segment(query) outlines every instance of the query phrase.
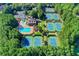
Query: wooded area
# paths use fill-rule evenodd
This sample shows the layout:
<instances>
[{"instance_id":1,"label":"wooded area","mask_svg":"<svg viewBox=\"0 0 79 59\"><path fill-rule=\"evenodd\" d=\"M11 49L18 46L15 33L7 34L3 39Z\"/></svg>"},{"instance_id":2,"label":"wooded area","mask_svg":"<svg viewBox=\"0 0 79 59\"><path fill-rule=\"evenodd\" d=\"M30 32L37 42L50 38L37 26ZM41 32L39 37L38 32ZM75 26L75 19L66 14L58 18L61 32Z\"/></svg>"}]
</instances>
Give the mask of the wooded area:
<instances>
[{"instance_id":1,"label":"wooded area","mask_svg":"<svg viewBox=\"0 0 79 59\"><path fill-rule=\"evenodd\" d=\"M30 15L36 18L38 18L42 20L45 20L43 12L43 8L44 8L46 4L12 4L12 6L11 7L5 6L4 10L3 8L1 15L0 13L0 55L5 56L40 56L38 55L45 56L63 56L61 55L68 56L79 55L79 49L78 51L79 45L78 46L79 42L78 44L79 38L79 14L78 16L79 12L79 4L51 4L60 15L64 25L63 26L62 32L59 33L59 36L61 40L61 47L54 47L46 46L34 48L33 47L31 48L22 48L20 42L20 41L22 37L22 36L17 30L18 23L15 19L13 15L15 14L17 10L23 10L21 9L25 10L24 9L26 10L26 14ZM39 10L33 11L35 10L29 10L32 8L36 7L37 5L38 9Z\"/></svg>"}]
</instances>

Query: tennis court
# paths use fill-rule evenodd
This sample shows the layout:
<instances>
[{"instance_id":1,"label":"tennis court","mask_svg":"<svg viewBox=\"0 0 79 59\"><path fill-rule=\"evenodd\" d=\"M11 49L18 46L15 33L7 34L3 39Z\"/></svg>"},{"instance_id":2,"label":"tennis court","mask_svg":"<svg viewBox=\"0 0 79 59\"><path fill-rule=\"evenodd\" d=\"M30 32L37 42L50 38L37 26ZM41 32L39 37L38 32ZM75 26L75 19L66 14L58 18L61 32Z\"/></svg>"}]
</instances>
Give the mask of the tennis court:
<instances>
[{"instance_id":1,"label":"tennis court","mask_svg":"<svg viewBox=\"0 0 79 59\"><path fill-rule=\"evenodd\" d=\"M35 47L42 46L42 37L40 36L35 36L34 39L34 43L33 43Z\"/></svg>"},{"instance_id":2,"label":"tennis court","mask_svg":"<svg viewBox=\"0 0 79 59\"><path fill-rule=\"evenodd\" d=\"M59 20L59 18L58 14L54 13L46 13L46 16L47 20Z\"/></svg>"},{"instance_id":3,"label":"tennis court","mask_svg":"<svg viewBox=\"0 0 79 59\"><path fill-rule=\"evenodd\" d=\"M22 39L21 43L22 47L27 47L25 48L32 47L33 43L32 44L33 40L32 41L33 37L31 36L26 36L26 37Z\"/></svg>"},{"instance_id":4,"label":"tennis court","mask_svg":"<svg viewBox=\"0 0 79 59\"><path fill-rule=\"evenodd\" d=\"M62 29L62 24L58 22L56 22L55 25L56 31L61 31Z\"/></svg>"},{"instance_id":5,"label":"tennis court","mask_svg":"<svg viewBox=\"0 0 79 59\"><path fill-rule=\"evenodd\" d=\"M47 30L50 31L55 31L55 28L54 23L49 22L48 24L47 22Z\"/></svg>"},{"instance_id":6,"label":"tennis court","mask_svg":"<svg viewBox=\"0 0 79 59\"><path fill-rule=\"evenodd\" d=\"M57 45L57 37L55 36L50 36L48 39L48 43L51 47L52 46L56 47Z\"/></svg>"}]
</instances>

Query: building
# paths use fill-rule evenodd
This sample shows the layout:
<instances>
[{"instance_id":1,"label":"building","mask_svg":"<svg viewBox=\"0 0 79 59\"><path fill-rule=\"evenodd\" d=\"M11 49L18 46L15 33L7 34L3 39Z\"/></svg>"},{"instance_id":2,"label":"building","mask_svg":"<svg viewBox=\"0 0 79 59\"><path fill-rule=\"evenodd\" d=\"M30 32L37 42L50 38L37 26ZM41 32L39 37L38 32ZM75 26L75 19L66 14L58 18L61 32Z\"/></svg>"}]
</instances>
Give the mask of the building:
<instances>
[{"instance_id":1,"label":"building","mask_svg":"<svg viewBox=\"0 0 79 59\"><path fill-rule=\"evenodd\" d=\"M26 23L31 26L39 24L37 23L41 21L38 19L33 18L29 18Z\"/></svg>"},{"instance_id":2,"label":"building","mask_svg":"<svg viewBox=\"0 0 79 59\"><path fill-rule=\"evenodd\" d=\"M14 15L14 16L16 19L19 18L23 20L24 19L26 19L25 11L17 11L17 15Z\"/></svg>"},{"instance_id":3,"label":"building","mask_svg":"<svg viewBox=\"0 0 79 59\"><path fill-rule=\"evenodd\" d=\"M45 12L55 12L54 8L45 8Z\"/></svg>"},{"instance_id":4,"label":"building","mask_svg":"<svg viewBox=\"0 0 79 59\"><path fill-rule=\"evenodd\" d=\"M20 20L25 20L26 19L26 15L22 14L18 15L14 15L14 16L18 22L19 19Z\"/></svg>"},{"instance_id":5,"label":"building","mask_svg":"<svg viewBox=\"0 0 79 59\"><path fill-rule=\"evenodd\" d=\"M28 19L27 24L32 26L35 25L36 25L36 20L32 18L30 19Z\"/></svg>"},{"instance_id":6,"label":"building","mask_svg":"<svg viewBox=\"0 0 79 59\"><path fill-rule=\"evenodd\" d=\"M3 5L0 5L0 12L3 8Z\"/></svg>"},{"instance_id":7,"label":"building","mask_svg":"<svg viewBox=\"0 0 79 59\"><path fill-rule=\"evenodd\" d=\"M3 7L5 6L1 5L0 6L0 13L2 13Z\"/></svg>"},{"instance_id":8,"label":"building","mask_svg":"<svg viewBox=\"0 0 79 59\"><path fill-rule=\"evenodd\" d=\"M17 13L18 15L23 14L25 14L25 11L17 11Z\"/></svg>"}]
</instances>

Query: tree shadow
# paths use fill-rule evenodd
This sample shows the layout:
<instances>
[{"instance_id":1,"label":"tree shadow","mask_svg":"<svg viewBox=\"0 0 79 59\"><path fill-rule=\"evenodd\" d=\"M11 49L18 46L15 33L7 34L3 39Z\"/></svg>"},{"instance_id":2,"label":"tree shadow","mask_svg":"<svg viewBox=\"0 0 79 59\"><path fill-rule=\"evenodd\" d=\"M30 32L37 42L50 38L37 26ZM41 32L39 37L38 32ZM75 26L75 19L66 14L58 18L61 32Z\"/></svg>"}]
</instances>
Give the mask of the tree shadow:
<instances>
[{"instance_id":1,"label":"tree shadow","mask_svg":"<svg viewBox=\"0 0 79 59\"><path fill-rule=\"evenodd\" d=\"M78 34L74 36L74 52L76 56L78 52L79 54L79 34Z\"/></svg>"},{"instance_id":2,"label":"tree shadow","mask_svg":"<svg viewBox=\"0 0 79 59\"><path fill-rule=\"evenodd\" d=\"M17 26L19 25L17 20L14 19L10 21L8 25L12 27L13 28L19 27Z\"/></svg>"},{"instance_id":3,"label":"tree shadow","mask_svg":"<svg viewBox=\"0 0 79 59\"><path fill-rule=\"evenodd\" d=\"M30 43L28 39L27 38L23 38L22 41L22 46L30 46Z\"/></svg>"}]
</instances>

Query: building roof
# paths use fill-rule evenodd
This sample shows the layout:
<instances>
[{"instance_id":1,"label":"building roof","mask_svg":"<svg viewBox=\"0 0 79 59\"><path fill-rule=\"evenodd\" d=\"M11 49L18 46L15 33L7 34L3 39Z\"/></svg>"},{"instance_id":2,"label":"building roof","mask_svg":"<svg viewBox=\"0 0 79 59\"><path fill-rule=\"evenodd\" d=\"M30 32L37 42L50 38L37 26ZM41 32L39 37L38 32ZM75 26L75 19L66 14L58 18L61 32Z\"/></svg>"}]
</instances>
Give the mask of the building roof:
<instances>
[{"instance_id":1,"label":"building roof","mask_svg":"<svg viewBox=\"0 0 79 59\"><path fill-rule=\"evenodd\" d=\"M17 11L17 14L21 15L19 14L25 14L25 11Z\"/></svg>"},{"instance_id":2,"label":"building roof","mask_svg":"<svg viewBox=\"0 0 79 59\"><path fill-rule=\"evenodd\" d=\"M25 11L17 11L17 15L13 16L16 18L26 19Z\"/></svg>"},{"instance_id":3,"label":"building roof","mask_svg":"<svg viewBox=\"0 0 79 59\"><path fill-rule=\"evenodd\" d=\"M54 8L45 8L45 11L48 12L55 12Z\"/></svg>"},{"instance_id":4,"label":"building roof","mask_svg":"<svg viewBox=\"0 0 79 59\"><path fill-rule=\"evenodd\" d=\"M0 12L3 8L3 5L0 5Z\"/></svg>"},{"instance_id":5,"label":"building roof","mask_svg":"<svg viewBox=\"0 0 79 59\"><path fill-rule=\"evenodd\" d=\"M27 24L32 25L38 24L39 20L34 18L29 18L27 22Z\"/></svg>"},{"instance_id":6,"label":"building roof","mask_svg":"<svg viewBox=\"0 0 79 59\"><path fill-rule=\"evenodd\" d=\"M24 14L20 15L14 15L15 18L26 19L26 15L22 15Z\"/></svg>"},{"instance_id":7,"label":"building roof","mask_svg":"<svg viewBox=\"0 0 79 59\"><path fill-rule=\"evenodd\" d=\"M35 25L36 21L37 20L28 20L28 22L29 24L34 23Z\"/></svg>"}]
</instances>

